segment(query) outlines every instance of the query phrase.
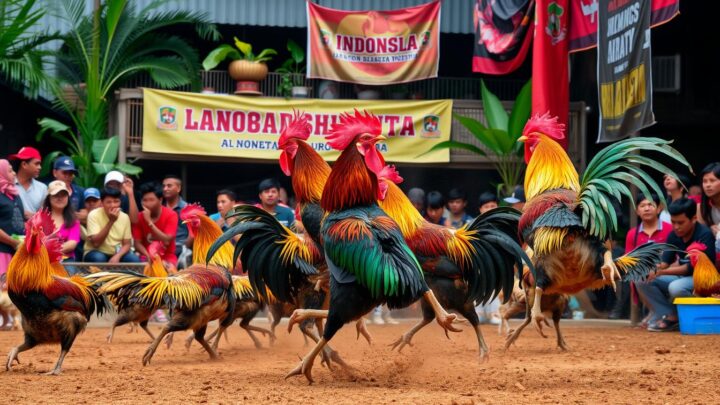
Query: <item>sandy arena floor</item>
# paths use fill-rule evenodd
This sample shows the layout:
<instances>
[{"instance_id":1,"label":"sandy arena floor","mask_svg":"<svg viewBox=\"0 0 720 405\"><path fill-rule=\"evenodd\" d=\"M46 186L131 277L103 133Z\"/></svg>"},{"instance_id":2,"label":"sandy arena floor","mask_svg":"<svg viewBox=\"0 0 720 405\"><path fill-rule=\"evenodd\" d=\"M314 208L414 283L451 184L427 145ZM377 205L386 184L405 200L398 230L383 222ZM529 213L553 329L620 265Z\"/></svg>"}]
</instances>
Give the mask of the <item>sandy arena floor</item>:
<instances>
[{"instance_id":1,"label":"sandy arena floor","mask_svg":"<svg viewBox=\"0 0 720 405\"><path fill-rule=\"evenodd\" d=\"M333 375L317 361L314 370L315 384L309 386L303 376L284 380L285 375L308 350L297 330L289 336L281 323L276 345L257 350L242 330L235 326L230 329L230 343L220 342L221 361L210 361L196 342L188 353L178 338L170 351L161 345L150 366L144 368L139 361L150 340L143 332L128 334L126 327L118 328L113 344L105 343L106 327L92 327L79 337L65 361L63 375L56 377L38 375L53 368L60 346L43 346L19 355L22 363L1 376L3 403L252 403L359 404L374 403L423 404L548 403L609 404L720 403L720 336L684 336L677 333L648 333L619 322L563 321L566 339L572 350L567 353L557 352L553 333L545 340L532 329L527 329L514 348L504 353L496 327L483 326L483 333L491 349L491 360L484 364L479 364L474 334L469 327L447 341L438 325L430 325L416 335L413 347L406 348L401 355L390 351L387 345L414 323L408 319L399 325L368 325L375 340L372 346L356 339L353 325L347 326L331 341L347 362L356 368L353 374L339 372ZM6 351L21 342L22 333L0 331L0 350ZM255 325L266 326L265 320L254 320Z\"/></svg>"}]
</instances>

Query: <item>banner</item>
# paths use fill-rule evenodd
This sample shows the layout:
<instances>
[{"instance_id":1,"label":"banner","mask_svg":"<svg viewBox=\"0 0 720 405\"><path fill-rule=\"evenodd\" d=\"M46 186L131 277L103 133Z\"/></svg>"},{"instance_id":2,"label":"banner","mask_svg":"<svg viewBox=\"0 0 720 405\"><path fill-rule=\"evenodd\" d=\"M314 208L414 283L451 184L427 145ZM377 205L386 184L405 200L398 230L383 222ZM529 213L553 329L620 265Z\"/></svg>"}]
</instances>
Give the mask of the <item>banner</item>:
<instances>
[{"instance_id":1,"label":"banner","mask_svg":"<svg viewBox=\"0 0 720 405\"><path fill-rule=\"evenodd\" d=\"M533 50L532 79L532 115L549 113L559 118L559 122L567 124L569 116L568 49L568 40L567 36L569 15L568 11L568 4L571 0L537 0ZM566 149L568 140L567 136L558 142Z\"/></svg>"},{"instance_id":2,"label":"banner","mask_svg":"<svg viewBox=\"0 0 720 405\"><path fill-rule=\"evenodd\" d=\"M619 140L643 128L655 124L652 108L652 93L650 28L651 0L635 0L624 2L611 2L601 5L598 15L598 72L600 119L598 142Z\"/></svg>"},{"instance_id":3,"label":"banner","mask_svg":"<svg viewBox=\"0 0 720 405\"><path fill-rule=\"evenodd\" d=\"M497 1L485 0L476 0L473 12L473 16L475 39L472 68L473 72L489 74L507 74L517 69L524 61L531 42L532 35L528 33L532 28L533 24L534 0Z\"/></svg>"},{"instance_id":4,"label":"banner","mask_svg":"<svg viewBox=\"0 0 720 405\"><path fill-rule=\"evenodd\" d=\"M388 162L432 163L449 162L449 152L446 148L417 157L439 143L450 139L452 112L452 100L395 101L391 100L344 100L260 98L167 91L144 88L144 115L142 152L278 160L280 153L277 143L282 128L292 118L294 108L309 114L312 132L308 142L327 160L334 160L340 155L326 144L324 136L328 134L333 123L337 122L340 113L351 112L355 109L368 111L378 116L383 124L383 134L389 138L377 146Z\"/></svg>"},{"instance_id":5,"label":"banner","mask_svg":"<svg viewBox=\"0 0 720 405\"><path fill-rule=\"evenodd\" d=\"M308 30L308 46L307 77L370 85L382 85L407 82L437 77L439 56L440 10L440 2L436 1L423 5L398 10L380 11L344 11L322 7L308 1L307 6Z\"/></svg>"},{"instance_id":6,"label":"banner","mask_svg":"<svg viewBox=\"0 0 720 405\"><path fill-rule=\"evenodd\" d=\"M575 52L595 47L597 43L597 36L598 0L576 0L570 2L570 52ZM679 12L679 0L652 0L651 27L663 24L676 16ZM619 3L617 1L610 1L609 4Z\"/></svg>"}]
</instances>

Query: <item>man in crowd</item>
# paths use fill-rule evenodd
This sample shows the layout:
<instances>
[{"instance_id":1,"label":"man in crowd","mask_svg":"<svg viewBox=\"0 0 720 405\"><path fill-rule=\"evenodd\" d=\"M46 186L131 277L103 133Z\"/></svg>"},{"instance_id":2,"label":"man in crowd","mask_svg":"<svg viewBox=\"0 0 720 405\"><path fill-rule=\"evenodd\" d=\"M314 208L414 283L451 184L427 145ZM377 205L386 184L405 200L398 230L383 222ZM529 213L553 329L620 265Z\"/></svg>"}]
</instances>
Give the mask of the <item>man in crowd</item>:
<instances>
[{"instance_id":1,"label":"man in crowd","mask_svg":"<svg viewBox=\"0 0 720 405\"><path fill-rule=\"evenodd\" d=\"M280 185L275 179L270 178L262 180L258 186L260 203L256 206L263 209L274 216L282 225L290 227L294 224L295 220L293 212L290 208L279 204L279 197Z\"/></svg>"},{"instance_id":2,"label":"man in crowd","mask_svg":"<svg viewBox=\"0 0 720 405\"><path fill-rule=\"evenodd\" d=\"M232 224L234 222L232 218L226 220L225 215L234 208L237 202L237 197L235 193L228 189L221 189L216 194L216 204L218 211L209 217L218 224L223 231L228 229Z\"/></svg>"},{"instance_id":3,"label":"man in crowd","mask_svg":"<svg viewBox=\"0 0 720 405\"><path fill-rule=\"evenodd\" d=\"M130 215L129 198L127 194L124 186L125 180L125 176L120 171L114 170L109 172L105 175L104 182L104 187L108 187L117 189L121 191L121 204L120 206L122 211ZM131 222L133 222L131 217Z\"/></svg>"},{"instance_id":4,"label":"man in crowd","mask_svg":"<svg viewBox=\"0 0 720 405\"><path fill-rule=\"evenodd\" d=\"M425 216L425 198L426 198L424 190L417 187L415 187L408 190L407 195L408 198L421 215Z\"/></svg>"},{"instance_id":5,"label":"man in crowd","mask_svg":"<svg viewBox=\"0 0 720 405\"><path fill-rule=\"evenodd\" d=\"M178 227L177 216L173 210L167 207L162 205L163 190L161 185L155 182L149 182L141 185L139 189L141 196L143 209L139 215L138 222L133 226L132 231L136 252L141 256L149 259L148 248L153 241L158 241L162 242L165 248L162 258L165 263L172 266L173 268L177 266L177 258L175 252L175 239Z\"/></svg>"},{"instance_id":6,"label":"man in crowd","mask_svg":"<svg viewBox=\"0 0 720 405\"><path fill-rule=\"evenodd\" d=\"M178 258L178 269L184 268L185 264L185 258L191 258L193 237L189 235L187 225L182 223L180 219L180 213L187 204L183 199L180 194L182 190L182 181L177 175L166 175L163 180L162 186L163 196L163 204L167 207L171 209L176 213L178 224L175 240L175 252Z\"/></svg>"},{"instance_id":7,"label":"man in crowd","mask_svg":"<svg viewBox=\"0 0 720 405\"><path fill-rule=\"evenodd\" d=\"M111 263L128 262L139 262L140 260L134 253L130 252L131 240L131 225L128 215L120 211L120 191L112 188L104 188L101 194L101 209L94 209L87 217L87 237L85 243L85 251L84 260L88 262L107 262Z\"/></svg>"},{"instance_id":8,"label":"man in crowd","mask_svg":"<svg viewBox=\"0 0 720 405\"><path fill-rule=\"evenodd\" d=\"M442 194L438 191L434 190L429 192L426 199L426 206L425 219L431 223L438 225L446 226L447 219L444 215L446 202Z\"/></svg>"},{"instance_id":9,"label":"man in crowd","mask_svg":"<svg viewBox=\"0 0 720 405\"><path fill-rule=\"evenodd\" d=\"M79 220L84 220L87 215L87 211L84 206L84 188L77 185L73 181L78 172L72 159L68 156L60 156L55 161L53 165L53 177L57 180L63 181L70 192L69 200L70 204L74 209Z\"/></svg>"},{"instance_id":10,"label":"man in crowd","mask_svg":"<svg viewBox=\"0 0 720 405\"><path fill-rule=\"evenodd\" d=\"M8 159L17 175L17 189L20 197L23 203L24 215L27 220L40 209L47 194L47 186L36 179L39 177L42 165L41 156L38 150L28 146L24 146L17 153L9 156Z\"/></svg>"},{"instance_id":11,"label":"man in crowd","mask_svg":"<svg viewBox=\"0 0 720 405\"><path fill-rule=\"evenodd\" d=\"M472 221L473 217L466 213L467 200L465 191L460 188L452 188L448 194L448 209L450 213L447 219L446 226L457 229Z\"/></svg>"},{"instance_id":12,"label":"man in crowd","mask_svg":"<svg viewBox=\"0 0 720 405\"><path fill-rule=\"evenodd\" d=\"M649 275L646 282L635 284L646 298L652 308L655 315L649 322L648 331L669 331L678 329L678 321L677 310L672 301L677 297L692 296L693 292L693 267L683 253L692 242L700 242L706 246L705 252L710 258L715 258L715 240L709 227L697 222L697 206L694 201L683 197L671 203L668 208L670 215L673 230L667 238L667 243L675 246L678 251L665 251L657 271Z\"/></svg>"},{"instance_id":13,"label":"man in crowd","mask_svg":"<svg viewBox=\"0 0 720 405\"><path fill-rule=\"evenodd\" d=\"M480 194L478 201L478 208L480 215L490 210L498 207L498 199L496 195L492 192L487 191Z\"/></svg>"},{"instance_id":14,"label":"man in crowd","mask_svg":"<svg viewBox=\"0 0 720 405\"><path fill-rule=\"evenodd\" d=\"M504 201L510 204L512 208L514 208L522 212L525 204L525 196L524 187L520 185L516 185L511 196L504 198Z\"/></svg>"}]
</instances>

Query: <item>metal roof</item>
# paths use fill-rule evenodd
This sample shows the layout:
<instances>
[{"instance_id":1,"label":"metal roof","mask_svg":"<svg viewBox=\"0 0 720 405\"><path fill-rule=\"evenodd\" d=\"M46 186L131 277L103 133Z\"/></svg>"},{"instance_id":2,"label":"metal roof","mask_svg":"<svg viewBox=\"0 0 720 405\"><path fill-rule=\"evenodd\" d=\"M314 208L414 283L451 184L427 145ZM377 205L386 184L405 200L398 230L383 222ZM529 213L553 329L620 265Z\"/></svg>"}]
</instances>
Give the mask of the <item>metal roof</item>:
<instances>
[{"instance_id":1,"label":"metal roof","mask_svg":"<svg viewBox=\"0 0 720 405\"><path fill-rule=\"evenodd\" d=\"M204 12L211 21L220 24L289 27L306 27L306 0L174 0L157 7L158 12L170 11L180 9ZM472 33L472 14L473 0L443 0L441 11L441 33ZM315 0L314 2L326 7L345 10L382 10L395 9L427 3L431 0ZM51 13L47 13L37 26L54 30L65 31L68 27L63 21ZM132 0L139 10L150 4L154 0ZM91 12L94 0L86 0L86 15ZM43 0L48 4L57 6L57 2L52 0Z\"/></svg>"}]
</instances>

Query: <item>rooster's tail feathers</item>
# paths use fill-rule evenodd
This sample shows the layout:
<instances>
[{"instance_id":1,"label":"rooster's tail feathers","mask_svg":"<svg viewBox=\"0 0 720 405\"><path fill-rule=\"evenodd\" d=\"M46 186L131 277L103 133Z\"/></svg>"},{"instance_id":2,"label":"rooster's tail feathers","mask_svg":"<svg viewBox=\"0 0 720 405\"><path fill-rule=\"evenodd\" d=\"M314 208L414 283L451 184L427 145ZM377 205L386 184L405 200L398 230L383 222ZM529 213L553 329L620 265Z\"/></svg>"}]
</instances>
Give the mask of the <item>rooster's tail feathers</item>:
<instances>
[{"instance_id":1,"label":"rooster's tail feathers","mask_svg":"<svg viewBox=\"0 0 720 405\"><path fill-rule=\"evenodd\" d=\"M675 246L663 243L649 242L637 247L630 252L614 260L614 263L623 276L623 281L643 281L648 275L648 274L656 269L661 260L662 252L666 250L677 250Z\"/></svg>"}]
</instances>

